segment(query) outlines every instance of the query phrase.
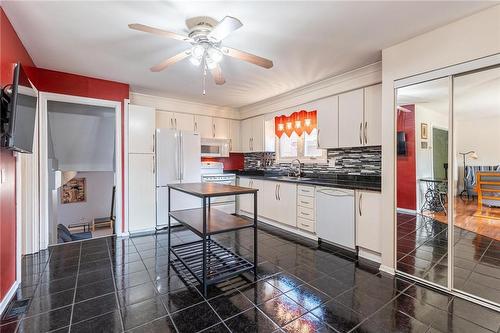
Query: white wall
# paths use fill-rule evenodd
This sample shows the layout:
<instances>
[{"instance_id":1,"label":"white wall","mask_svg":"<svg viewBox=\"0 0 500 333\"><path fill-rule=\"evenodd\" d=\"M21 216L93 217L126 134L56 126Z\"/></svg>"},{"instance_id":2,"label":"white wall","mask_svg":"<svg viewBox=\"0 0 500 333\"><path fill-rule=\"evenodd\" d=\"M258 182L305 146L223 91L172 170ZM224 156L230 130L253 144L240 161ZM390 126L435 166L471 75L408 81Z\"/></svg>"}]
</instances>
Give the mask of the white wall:
<instances>
[{"instance_id":1,"label":"white wall","mask_svg":"<svg viewBox=\"0 0 500 333\"><path fill-rule=\"evenodd\" d=\"M114 171L115 141L115 118L111 116L106 117L89 115L48 112L51 135L54 149L54 154L59 163L59 169L66 171Z\"/></svg>"},{"instance_id":2,"label":"white wall","mask_svg":"<svg viewBox=\"0 0 500 333\"><path fill-rule=\"evenodd\" d=\"M78 172L75 178L86 178L86 202L81 203L61 204L61 189L58 190L57 207L57 215L58 223L66 225L79 222L82 217L90 221L94 218L101 217L109 217L110 215L112 190L114 183L114 172Z\"/></svg>"},{"instance_id":3,"label":"white wall","mask_svg":"<svg viewBox=\"0 0 500 333\"><path fill-rule=\"evenodd\" d=\"M382 169L383 216L382 245L382 269L389 271L394 270L395 240L395 140L394 81L414 75L500 53L500 6L496 6L475 14L383 50L382 55L383 108L382 117L383 148Z\"/></svg>"}]
</instances>

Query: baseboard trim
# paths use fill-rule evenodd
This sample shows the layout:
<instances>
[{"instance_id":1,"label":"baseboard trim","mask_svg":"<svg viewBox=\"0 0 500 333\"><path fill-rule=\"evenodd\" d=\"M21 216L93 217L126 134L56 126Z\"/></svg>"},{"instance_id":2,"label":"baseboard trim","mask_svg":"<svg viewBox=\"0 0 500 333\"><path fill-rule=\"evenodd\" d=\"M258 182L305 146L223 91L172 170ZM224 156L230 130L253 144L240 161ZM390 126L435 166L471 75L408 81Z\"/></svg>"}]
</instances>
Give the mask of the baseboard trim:
<instances>
[{"instance_id":1,"label":"baseboard trim","mask_svg":"<svg viewBox=\"0 0 500 333\"><path fill-rule=\"evenodd\" d=\"M9 290L0 303L0 317L2 316L10 301L13 297L17 290L20 284L20 281L15 281L14 283Z\"/></svg>"},{"instance_id":2,"label":"baseboard trim","mask_svg":"<svg viewBox=\"0 0 500 333\"><path fill-rule=\"evenodd\" d=\"M379 270L393 276L395 275L395 271L394 268L384 265L380 265L380 266Z\"/></svg>"}]
</instances>

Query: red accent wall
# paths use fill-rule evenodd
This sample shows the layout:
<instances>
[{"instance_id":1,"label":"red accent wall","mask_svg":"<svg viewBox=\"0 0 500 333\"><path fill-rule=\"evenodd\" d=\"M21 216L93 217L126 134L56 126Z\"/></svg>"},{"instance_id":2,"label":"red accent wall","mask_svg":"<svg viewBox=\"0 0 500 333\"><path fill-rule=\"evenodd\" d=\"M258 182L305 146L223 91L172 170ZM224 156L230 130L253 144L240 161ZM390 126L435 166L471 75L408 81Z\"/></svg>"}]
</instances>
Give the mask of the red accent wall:
<instances>
[{"instance_id":1,"label":"red accent wall","mask_svg":"<svg viewBox=\"0 0 500 333\"><path fill-rule=\"evenodd\" d=\"M406 133L407 147L407 154L404 156L397 156L397 207L406 209L415 210L416 208L416 169L415 124L415 105L405 105L404 108L413 111L411 112L399 112L397 119L397 131L403 131Z\"/></svg>"},{"instance_id":2,"label":"red accent wall","mask_svg":"<svg viewBox=\"0 0 500 333\"><path fill-rule=\"evenodd\" d=\"M11 152L7 150L0 150L0 169L4 174L5 182L0 184L0 302L12 286L16 279L16 209L15 176L15 158ZM12 71L14 64L18 61L27 65L33 66L34 64L9 21L2 8L0 6L0 81L2 87L8 84L12 83Z\"/></svg>"},{"instance_id":3,"label":"red accent wall","mask_svg":"<svg viewBox=\"0 0 500 333\"><path fill-rule=\"evenodd\" d=\"M207 157L202 157L202 161L213 162L220 162L224 163L224 170L242 170L244 167L244 154L242 153L230 153L230 156L228 157L213 158Z\"/></svg>"}]
</instances>

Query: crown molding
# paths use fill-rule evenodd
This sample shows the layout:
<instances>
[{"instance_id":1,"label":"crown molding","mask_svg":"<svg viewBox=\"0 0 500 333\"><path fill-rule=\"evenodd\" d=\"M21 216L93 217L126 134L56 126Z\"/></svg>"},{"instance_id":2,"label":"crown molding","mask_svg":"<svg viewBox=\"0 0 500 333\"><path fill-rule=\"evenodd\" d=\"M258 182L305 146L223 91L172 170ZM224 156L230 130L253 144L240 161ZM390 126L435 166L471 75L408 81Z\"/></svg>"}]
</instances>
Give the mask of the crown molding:
<instances>
[{"instance_id":1,"label":"crown molding","mask_svg":"<svg viewBox=\"0 0 500 333\"><path fill-rule=\"evenodd\" d=\"M240 118L238 109L229 107L225 107L208 104L200 103L178 99L163 97L140 93L132 92L130 94L130 103L138 105L152 107L159 111L164 111L212 116L225 118L238 119Z\"/></svg>"},{"instance_id":2,"label":"crown molding","mask_svg":"<svg viewBox=\"0 0 500 333\"><path fill-rule=\"evenodd\" d=\"M338 75L327 78L270 98L238 108L240 112L240 118L244 119L264 114L276 112L303 104L326 97L380 83L382 80L382 63L378 62Z\"/></svg>"}]
</instances>

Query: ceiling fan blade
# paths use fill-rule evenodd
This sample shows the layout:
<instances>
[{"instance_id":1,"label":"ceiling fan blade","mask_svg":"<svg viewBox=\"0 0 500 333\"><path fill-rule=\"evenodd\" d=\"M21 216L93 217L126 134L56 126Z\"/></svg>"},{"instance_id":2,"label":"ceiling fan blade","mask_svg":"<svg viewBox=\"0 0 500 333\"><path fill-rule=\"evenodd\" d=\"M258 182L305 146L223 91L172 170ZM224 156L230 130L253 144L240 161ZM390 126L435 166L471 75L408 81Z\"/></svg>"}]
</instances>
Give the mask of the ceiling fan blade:
<instances>
[{"instance_id":1,"label":"ceiling fan blade","mask_svg":"<svg viewBox=\"0 0 500 333\"><path fill-rule=\"evenodd\" d=\"M273 67L273 63L271 60L251 54L246 52L231 48L227 47L222 47L221 49L223 53L231 57L239 59L268 69Z\"/></svg>"},{"instance_id":2,"label":"ceiling fan blade","mask_svg":"<svg viewBox=\"0 0 500 333\"><path fill-rule=\"evenodd\" d=\"M217 65L215 68L211 69L211 74L214 79L215 83L218 85L223 85L225 82L220 65Z\"/></svg>"},{"instance_id":3,"label":"ceiling fan blade","mask_svg":"<svg viewBox=\"0 0 500 333\"><path fill-rule=\"evenodd\" d=\"M160 63L154 66L149 69L153 72L157 72L161 71L167 67L176 63L184 59L190 55L189 49L176 55L166 59Z\"/></svg>"},{"instance_id":4,"label":"ceiling fan blade","mask_svg":"<svg viewBox=\"0 0 500 333\"><path fill-rule=\"evenodd\" d=\"M169 38L171 38L183 41L191 41L191 39L187 36L182 35L172 32L152 27L141 24L135 23L134 24L130 24L127 26L131 29L149 33Z\"/></svg>"},{"instance_id":5,"label":"ceiling fan blade","mask_svg":"<svg viewBox=\"0 0 500 333\"><path fill-rule=\"evenodd\" d=\"M232 32L236 30L242 26L243 24L236 18L230 16L226 16L218 23L208 35L208 38L213 39L217 41L223 40L225 38Z\"/></svg>"}]
</instances>

